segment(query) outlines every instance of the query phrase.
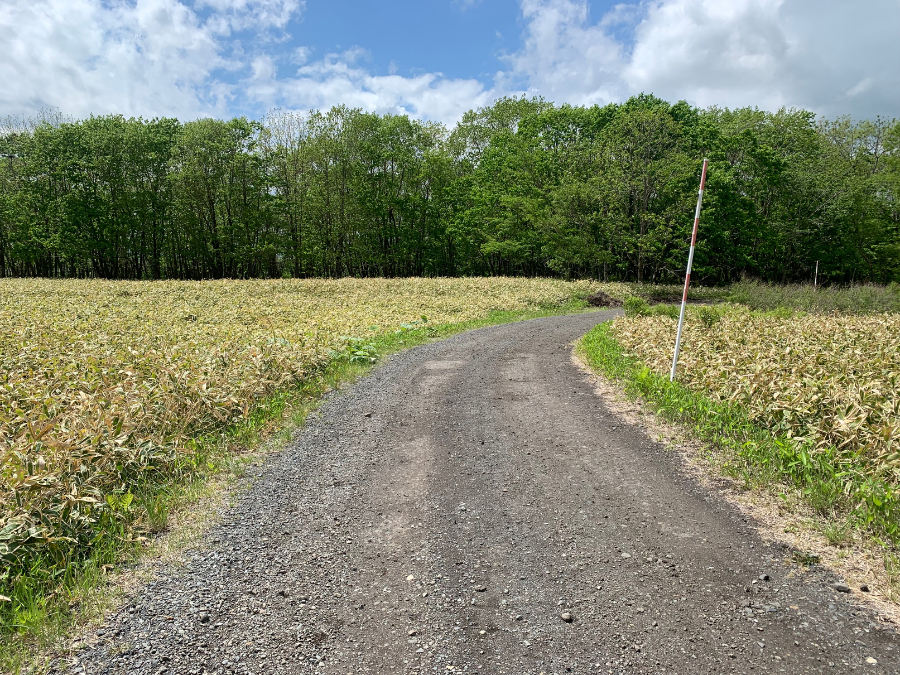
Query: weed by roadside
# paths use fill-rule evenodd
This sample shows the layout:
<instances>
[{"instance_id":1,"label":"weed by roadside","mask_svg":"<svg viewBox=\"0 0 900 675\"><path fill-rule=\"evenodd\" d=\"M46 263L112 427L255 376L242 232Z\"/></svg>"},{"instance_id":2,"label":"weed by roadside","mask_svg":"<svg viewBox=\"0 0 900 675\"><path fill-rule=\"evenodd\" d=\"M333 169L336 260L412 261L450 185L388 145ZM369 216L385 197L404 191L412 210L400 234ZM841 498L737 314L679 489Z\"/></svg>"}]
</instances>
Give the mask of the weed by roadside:
<instances>
[{"instance_id":1,"label":"weed by roadside","mask_svg":"<svg viewBox=\"0 0 900 675\"><path fill-rule=\"evenodd\" d=\"M680 307L676 305L666 304L659 304L651 306L643 297L633 296L626 299L624 303L624 312L627 317L650 316L663 316L678 320L680 313Z\"/></svg>"},{"instance_id":2,"label":"weed by roadside","mask_svg":"<svg viewBox=\"0 0 900 675\"><path fill-rule=\"evenodd\" d=\"M809 284L770 284L753 281L742 281L734 284L724 290L724 298L731 302L742 304L752 309L768 311L782 309L819 313L838 312L848 314L869 314L881 312L900 312L900 284L894 283L884 286L869 284L846 287L821 287L815 288Z\"/></svg>"}]
</instances>

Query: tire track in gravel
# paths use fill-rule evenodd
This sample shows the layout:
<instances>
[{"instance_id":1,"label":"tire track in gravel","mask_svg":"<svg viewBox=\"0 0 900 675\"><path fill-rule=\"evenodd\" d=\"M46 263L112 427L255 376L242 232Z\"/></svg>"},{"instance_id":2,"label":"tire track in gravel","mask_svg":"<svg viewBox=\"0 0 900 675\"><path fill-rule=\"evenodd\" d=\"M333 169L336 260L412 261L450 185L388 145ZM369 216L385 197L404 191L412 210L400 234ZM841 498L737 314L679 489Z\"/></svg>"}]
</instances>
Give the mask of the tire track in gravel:
<instances>
[{"instance_id":1,"label":"tire track in gravel","mask_svg":"<svg viewBox=\"0 0 900 675\"><path fill-rule=\"evenodd\" d=\"M478 330L397 354L353 387L330 394L288 450L269 458L255 483L210 535L208 548L192 552L185 566L167 570L125 609L114 615L70 672L122 674L415 673L552 674L575 673L900 673L900 639L848 596L832 590L829 575L789 565L790 552L763 542L736 509L683 473L675 456L607 411L570 358L571 342L613 311L540 319Z\"/></svg>"}]
</instances>

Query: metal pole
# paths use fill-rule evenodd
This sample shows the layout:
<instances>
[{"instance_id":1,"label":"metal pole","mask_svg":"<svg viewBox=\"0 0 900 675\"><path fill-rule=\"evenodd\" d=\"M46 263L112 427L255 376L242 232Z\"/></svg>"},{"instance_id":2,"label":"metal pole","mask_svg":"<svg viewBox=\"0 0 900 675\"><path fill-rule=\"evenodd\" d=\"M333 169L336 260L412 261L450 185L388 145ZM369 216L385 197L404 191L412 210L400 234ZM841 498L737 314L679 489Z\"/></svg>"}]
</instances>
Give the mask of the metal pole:
<instances>
[{"instance_id":1,"label":"metal pole","mask_svg":"<svg viewBox=\"0 0 900 675\"><path fill-rule=\"evenodd\" d=\"M817 289L817 277L818 273L819 261L816 261L815 273L814 280L814 290Z\"/></svg>"},{"instance_id":2,"label":"metal pole","mask_svg":"<svg viewBox=\"0 0 900 675\"><path fill-rule=\"evenodd\" d=\"M708 159L704 159L703 163L700 187L698 194L691 242L679 319L675 346L670 376L670 381L674 381L676 372L678 358L680 350L683 325L686 309L686 305L693 259L694 255L700 215L703 196L708 165Z\"/></svg>"}]
</instances>

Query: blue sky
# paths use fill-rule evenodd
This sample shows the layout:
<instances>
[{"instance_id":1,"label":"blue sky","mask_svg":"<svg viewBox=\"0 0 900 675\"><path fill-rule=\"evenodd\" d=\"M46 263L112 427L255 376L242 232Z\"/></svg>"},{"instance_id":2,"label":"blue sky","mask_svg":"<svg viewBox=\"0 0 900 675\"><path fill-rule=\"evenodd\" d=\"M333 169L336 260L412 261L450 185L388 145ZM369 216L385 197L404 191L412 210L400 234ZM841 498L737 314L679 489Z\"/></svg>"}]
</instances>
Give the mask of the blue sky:
<instances>
[{"instance_id":1,"label":"blue sky","mask_svg":"<svg viewBox=\"0 0 900 675\"><path fill-rule=\"evenodd\" d=\"M388 74L393 67L398 73L409 75L439 71L452 78L476 77L488 79L505 66L499 57L520 48L522 26L519 19L518 4L515 0L484 0L474 3L403 0L391 2L377 2L370 0L335 0L331 2L307 2L303 19L289 29L296 43L310 46L318 53L346 49L360 44L369 50L372 70L379 74Z\"/></svg>"},{"instance_id":2,"label":"blue sky","mask_svg":"<svg viewBox=\"0 0 900 675\"><path fill-rule=\"evenodd\" d=\"M274 107L301 110L344 104L384 113L399 113L453 124L466 110L488 104L502 95L540 95L557 103L606 104L644 91L701 106L803 107L830 117L848 113L855 117L900 116L900 1L882 0L641 0L619 3L582 0L431 0L427 2L345 0L0 0L0 115L30 115L47 106L77 116L108 113L180 117L247 115L258 119Z\"/></svg>"}]
</instances>

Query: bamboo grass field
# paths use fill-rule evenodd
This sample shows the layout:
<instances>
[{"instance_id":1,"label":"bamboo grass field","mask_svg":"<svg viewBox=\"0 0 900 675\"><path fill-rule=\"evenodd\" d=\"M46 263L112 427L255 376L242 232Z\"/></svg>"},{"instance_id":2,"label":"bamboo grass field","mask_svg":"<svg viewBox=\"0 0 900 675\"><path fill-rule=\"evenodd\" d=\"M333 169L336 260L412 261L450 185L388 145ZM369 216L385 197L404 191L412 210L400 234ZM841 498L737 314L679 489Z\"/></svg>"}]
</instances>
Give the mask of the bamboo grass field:
<instances>
[{"instance_id":1,"label":"bamboo grass field","mask_svg":"<svg viewBox=\"0 0 900 675\"><path fill-rule=\"evenodd\" d=\"M561 306L599 286L591 282L496 278L480 279L219 281L201 282L129 282L86 280L2 280L0 289L0 547L6 588L35 567L62 569L106 538L124 536L122 525L142 484L168 480L192 471L194 439L247 418L259 401L310 379L338 354L370 359L367 343L383 334L417 326L451 324L483 318L495 310L532 310Z\"/></svg>"},{"instance_id":2,"label":"bamboo grass field","mask_svg":"<svg viewBox=\"0 0 900 675\"><path fill-rule=\"evenodd\" d=\"M873 475L891 475L900 484L900 399L896 396L900 380L900 314L864 316L812 315L785 318L736 309L723 314L720 320L707 323L698 320L686 322L683 351L679 361L679 380L688 386L704 390L717 400L735 403L749 411L752 420L790 438L807 441L817 448L834 446L864 462ZM671 364L675 322L665 316L621 319L615 323L614 335L621 344L657 372L666 372Z\"/></svg>"},{"instance_id":3,"label":"bamboo grass field","mask_svg":"<svg viewBox=\"0 0 900 675\"><path fill-rule=\"evenodd\" d=\"M747 461L779 463L783 475L795 475L804 481L830 483L830 490L822 491L815 485L813 503L822 512L847 511L863 519L862 525L877 521L879 534L897 542L900 538L900 395L900 313L878 312L864 315L794 312L788 309L764 312L738 305L692 308L688 313L678 367L678 384L710 400L720 416L724 410L737 410L754 426L769 433L782 455L775 460L754 455L744 446ZM623 356L635 360L661 381L656 385L646 384L659 394L667 385L677 322L673 317L652 311L619 318L610 327L609 334L623 350ZM638 379L650 379L638 372Z\"/></svg>"}]
</instances>

